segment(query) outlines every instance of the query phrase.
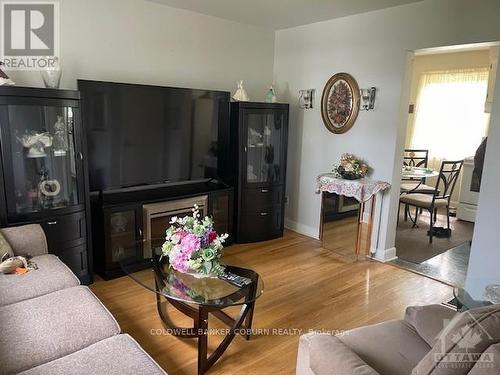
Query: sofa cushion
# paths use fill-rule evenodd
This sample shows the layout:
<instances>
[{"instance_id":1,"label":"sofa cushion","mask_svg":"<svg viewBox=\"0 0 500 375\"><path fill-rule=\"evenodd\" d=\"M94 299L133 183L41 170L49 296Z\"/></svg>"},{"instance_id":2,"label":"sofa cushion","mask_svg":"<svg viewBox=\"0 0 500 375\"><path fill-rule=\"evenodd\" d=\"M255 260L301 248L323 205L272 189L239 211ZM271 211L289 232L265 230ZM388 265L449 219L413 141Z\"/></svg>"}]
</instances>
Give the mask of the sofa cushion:
<instances>
[{"instance_id":1,"label":"sofa cushion","mask_svg":"<svg viewBox=\"0 0 500 375\"><path fill-rule=\"evenodd\" d=\"M432 204L433 200L433 195L429 194L419 193L412 193L410 194L405 194L400 197L400 202L409 204L417 206L417 207L430 208ZM449 202L445 199L434 199L434 207L445 207Z\"/></svg>"},{"instance_id":2,"label":"sofa cushion","mask_svg":"<svg viewBox=\"0 0 500 375\"><path fill-rule=\"evenodd\" d=\"M431 348L417 333L413 327L404 321L390 321L382 323L359 328L348 331L338 338L350 348L365 362L375 370L381 374L388 375L408 375L417 364L426 354Z\"/></svg>"},{"instance_id":3,"label":"sofa cushion","mask_svg":"<svg viewBox=\"0 0 500 375\"><path fill-rule=\"evenodd\" d=\"M6 253L9 254L10 257L14 256L14 253L12 248L9 243L3 235L1 231L0 232L0 258L4 256Z\"/></svg>"},{"instance_id":4,"label":"sofa cushion","mask_svg":"<svg viewBox=\"0 0 500 375\"><path fill-rule=\"evenodd\" d=\"M72 287L31 299L0 307L0 362L5 373L13 373L25 370L54 360L77 351L120 332L119 326L113 317L97 298L87 287L81 286Z\"/></svg>"},{"instance_id":5,"label":"sofa cushion","mask_svg":"<svg viewBox=\"0 0 500 375\"><path fill-rule=\"evenodd\" d=\"M105 339L83 349L66 356L28 370L20 373L24 375L43 375L47 374L56 375L104 374L109 375L133 375L138 374L159 375L166 374L158 365L139 345L135 340L128 335L122 334Z\"/></svg>"},{"instance_id":6,"label":"sofa cushion","mask_svg":"<svg viewBox=\"0 0 500 375\"><path fill-rule=\"evenodd\" d=\"M495 344L500 342L500 305L493 305L470 310L456 315L440 334L436 343L429 352L415 368L411 374L415 375L466 375L474 366L476 359L491 345Z\"/></svg>"},{"instance_id":7,"label":"sofa cushion","mask_svg":"<svg viewBox=\"0 0 500 375\"><path fill-rule=\"evenodd\" d=\"M324 334L316 334L309 337L310 342L309 345L309 366L315 375L345 374L358 375L376 375L380 374L369 366L337 337L332 335Z\"/></svg>"},{"instance_id":8,"label":"sofa cushion","mask_svg":"<svg viewBox=\"0 0 500 375\"><path fill-rule=\"evenodd\" d=\"M25 255L36 256L46 254L48 253L48 248L46 238L42 227L38 224L31 224L15 227L2 228L0 230L12 248L15 255L27 256Z\"/></svg>"},{"instance_id":9,"label":"sofa cushion","mask_svg":"<svg viewBox=\"0 0 500 375\"><path fill-rule=\"evenodd\" d=\"M411 306L406 309L404 320L411 325L424 340L432 347L436 342L440 333L457 313L457 312L442 305L433 304L435 305L417 306Z\"/></svg>"},{"instance_id":10,"label":"sofa cushion","mask_svg":"<svg viewBox=\"0 0 500 375\"><path fill-rule=\"evenodd\" d=\"M0 274L0 306L3 306L43 295L62 289L76 286L80 284L79 280L68 267L55 256L47 254L39 256L33 257L33 261L37 264L38 270L32 270L22 275L10 274Z\"/></svg>"}]
</instances>

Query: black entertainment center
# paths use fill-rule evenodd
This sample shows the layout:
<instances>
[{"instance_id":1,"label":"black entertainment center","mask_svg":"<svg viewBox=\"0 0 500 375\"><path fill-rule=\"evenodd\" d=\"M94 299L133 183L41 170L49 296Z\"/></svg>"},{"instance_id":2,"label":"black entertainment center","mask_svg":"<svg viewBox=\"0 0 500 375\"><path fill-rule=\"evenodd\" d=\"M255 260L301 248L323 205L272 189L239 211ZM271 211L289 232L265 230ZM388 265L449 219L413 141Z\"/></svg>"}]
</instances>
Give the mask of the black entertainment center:
<instances>
[{"instance_id":1,"label":"black entertainment center","mask_svg":"<svg viewBox=\"0 0 500 375\"><path fill-rule=\"evenodd\" d=\"M4 182L0 184L1 226L41 223L47 235L50 251L56 254L79 276L83 283L91 283L93 270L106 279L123 275L118 260L134 256L141 260L146 252L156 251L160 246L171 216L189 215L194 204L198 205L202 214L213 216L217 232L230 234L227 243L262 241L282 236L284 217L288 115L288 104L248 103L230 103L230 92L78 80L78 91L13 87L0 87L1 164L0 172Z\"/></svg>"}]
</instances>

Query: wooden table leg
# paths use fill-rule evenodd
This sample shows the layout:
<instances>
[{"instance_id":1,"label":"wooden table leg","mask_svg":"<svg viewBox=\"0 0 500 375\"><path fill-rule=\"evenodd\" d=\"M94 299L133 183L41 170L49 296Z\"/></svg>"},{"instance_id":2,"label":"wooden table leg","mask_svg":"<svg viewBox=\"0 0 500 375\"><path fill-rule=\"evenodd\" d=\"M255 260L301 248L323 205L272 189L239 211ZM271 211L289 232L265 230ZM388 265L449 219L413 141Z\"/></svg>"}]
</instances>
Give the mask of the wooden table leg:
<instances>
[{"instance_id":1,"label":"wooden table leg","mask_svg":"<svg viewBox=\"0 0 500 375\"><path fill-rule=\"evenodd\" d=\"M358 215L358 226L357 230L356 247L356 256L360 255L361 251L361 244L362 230L362 226L364 210L364 202L361 202L360 205Z\"/></svg>"},{"instance_id":2,"label":"wooden table leg","mask_svg":"<svg viewBox=\"0 0 500 375\"><path fill-rule=\"evenodd\" d=\"M207 363L207 356L208 334L208 311L202 306L200 306L198 316L195 322L195 329L197 329L198 335L198 375L203 375L208 368Z\"/></svg>"},{"instance_id":3,"label":"wooden table leg","mask_svg":"<svg viewBox=\"0 0 500 375\"><path fill-rule=\"evenodd\" d=\"M371 199L370 212L368 225L367 234L368 238L367 243L367 249L365 253L365 255L371 255L371 242L372 234L373 220L375 208L376 197L374 194Z\"/></svg>"}]
</instances>

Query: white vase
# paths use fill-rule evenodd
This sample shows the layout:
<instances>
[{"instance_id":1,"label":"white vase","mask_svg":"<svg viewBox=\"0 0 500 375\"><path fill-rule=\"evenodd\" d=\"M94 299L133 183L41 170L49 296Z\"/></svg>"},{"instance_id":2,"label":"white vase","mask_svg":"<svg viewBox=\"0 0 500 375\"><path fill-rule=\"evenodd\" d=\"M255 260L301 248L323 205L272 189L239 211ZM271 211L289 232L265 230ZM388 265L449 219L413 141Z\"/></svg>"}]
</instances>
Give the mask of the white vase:
<instances>
[{"instance_id":1,"label":"white vase","mask_svg":"<svg viewBox=\"0 0 500 375\"><path fill-rule=\"evenodd\" d=\"M42 70L41 74L46 88L59 88L62 71L58 58L54 58L54 62L53 66L47 68L43 70Z\"/></svg>"}]
</instances>

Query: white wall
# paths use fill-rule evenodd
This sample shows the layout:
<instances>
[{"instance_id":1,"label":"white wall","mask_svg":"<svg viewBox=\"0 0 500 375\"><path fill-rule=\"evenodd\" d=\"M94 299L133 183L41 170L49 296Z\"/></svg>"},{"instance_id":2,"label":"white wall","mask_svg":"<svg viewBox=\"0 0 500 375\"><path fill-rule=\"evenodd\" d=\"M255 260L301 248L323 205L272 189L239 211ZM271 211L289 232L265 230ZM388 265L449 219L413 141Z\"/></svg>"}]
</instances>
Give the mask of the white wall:
<instances>
[{"instance_id":1,"label":"white wall","mask_svg":"<svg viewBox=\"0 0 500 375\"><path fill-rule=\"evenodd\" d=\"M280 91L285 93L291 105L288 177L287 188L290 202L287 211L287 224L307 234L317 235L319 230L320 208L320 197L314 193L316 175L329 170L343 152L351 152L368 160L374 170L373 177L397 184L400 179L406 124L400 117L402 86L405 71L407 51L440 46L500 40L500 24L497 19L500 9L500 2L496 0L469 1L465 0L427 0L422 2L314 24L278 31L276 37L274 75ZM355 125L350 131L342 135L335 135L327 131L321 120L319 99L324 85L331 75L343 71L351 73L362 87L376 86L378 90L375 111L361 112ZM394 246L397 206L399 195L398 189L392 189L383 202L380 228L379 255ZM317 98L315 110L302 110L297 107L298 89L317 88Z\"/></svg>"},{"instance_id":2,"label":"white wall","mask_svg":"<svg viewBox=\"0 0 500 375\"><path fill-rule=\"evenodd\" d=\"M500 212L500 201L498 192L500 191L500 100L495 100L492 108L490 128L488 137L486 154L481 185L478 210L476 220L466 285L467 289L478 299L483 299L484 286L491 284L500 284L500 249L498 232L499 232L498 216ZM497 80L494 98L500 98L500 81ZM497 76L500 76L500 64L497 71Z\"/></svg>"},{"instance_id":3,"label":"white wall","mask_svg":"<svg viewBox=\"0 0 500 375\"><path fill-rule=\"evenodd\" d=\"M264 99L267 86L272 80L274 45L274 33L262 29L188 11L181 10L142 0L60 0L61 38L61 59L63 67L62 88L76 89L76 78L105 80L226 90L234 92L237 80L243 79L251 99ZM43 86L39 72L10 72L11 77L20 85Z\"/></svg>"}]
</instances>

